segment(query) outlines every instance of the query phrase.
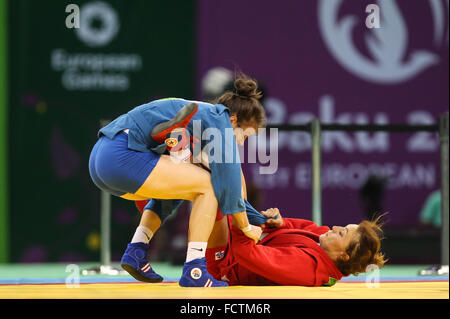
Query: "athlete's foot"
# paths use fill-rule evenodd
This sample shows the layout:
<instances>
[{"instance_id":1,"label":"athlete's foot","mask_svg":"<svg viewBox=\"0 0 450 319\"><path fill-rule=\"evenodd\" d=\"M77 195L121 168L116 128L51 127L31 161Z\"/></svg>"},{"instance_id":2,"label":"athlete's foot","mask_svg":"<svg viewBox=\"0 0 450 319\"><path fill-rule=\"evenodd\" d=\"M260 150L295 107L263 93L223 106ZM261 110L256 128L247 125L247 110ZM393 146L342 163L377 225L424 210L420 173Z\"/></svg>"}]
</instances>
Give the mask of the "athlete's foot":
<instances>
[{"instance_id":1,"label":"athlete's foot","mask_svg":"<svg viewBox=\"0 0 450 319\"><path fill-rule=\"evenodd\" d=\"M225 287L229 285L224 282L215 279L208 273L205 258L199 258L185 263L183 269L182 275L178 284L183 287Z\"/></svg>"},{"instance_id":2,"label":"athlete's foot","mask_svg":"<svg viewBox=\"0 0 450 319\"><path fill-rule=\"evenodd\" d=\"M155 283L162 282L164 278L159 275L152 269L148 260L148 253L149 245L144 243L129 243L127 248L121 260L121 264L122 268L126 270L132 277L139 281L151 283Z\"/></svg>"}]
</instances>

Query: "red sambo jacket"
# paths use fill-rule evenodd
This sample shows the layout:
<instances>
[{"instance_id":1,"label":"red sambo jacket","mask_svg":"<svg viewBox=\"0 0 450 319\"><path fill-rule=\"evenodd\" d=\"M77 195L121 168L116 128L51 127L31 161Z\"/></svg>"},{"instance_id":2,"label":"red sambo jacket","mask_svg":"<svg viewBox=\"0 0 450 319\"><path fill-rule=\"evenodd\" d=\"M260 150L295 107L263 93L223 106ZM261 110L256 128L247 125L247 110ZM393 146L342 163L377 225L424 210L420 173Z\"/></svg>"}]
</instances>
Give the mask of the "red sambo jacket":
<instances>
[{"instance_id":1,"label":"red sambo jacket","mask_svg":"<svg viewBox=\"0 0 450 319\"><path fill-rule=\"evenodd\" d=\"M208 249L206 254L208 270L216 279L225 281L232 285L250 285L254 286L275 285L310 286L332 286L344 276L336 267L334 263L327 254L319 245L319 236L330 229L325 226L318 226L311 221L299 219L284 218L283 227L264 230L265 236L256 245L253 240L247 237L237 228L229 223L231 229L229 242L227 246L218 248Z\"/></svg>"}]
</instances>

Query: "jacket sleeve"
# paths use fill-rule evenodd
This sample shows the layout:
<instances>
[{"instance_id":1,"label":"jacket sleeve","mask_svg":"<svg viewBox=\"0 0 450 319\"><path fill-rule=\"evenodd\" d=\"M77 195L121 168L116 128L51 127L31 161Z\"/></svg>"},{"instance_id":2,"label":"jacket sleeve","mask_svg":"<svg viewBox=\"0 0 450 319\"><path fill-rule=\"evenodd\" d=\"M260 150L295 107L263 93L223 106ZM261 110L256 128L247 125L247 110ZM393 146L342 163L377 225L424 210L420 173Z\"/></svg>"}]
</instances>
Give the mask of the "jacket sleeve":
<instances>
[{"instance_id":1,"label":"jacket sleeve","mask_svg":"<svg viewBox=\"0 0 450 319\"><path fill-rule=\"evenodd\" d=\"M254 241L245 236L238 228L232 225L232 246L234 255L238 263L252 272L280 285L288 285L311 286L315 285L316 262L313 256L307 253L306 249L295 247L272 247L261 245L255 245Z\"/></svg>"},{"instance_id":2,"label":"jacket sleeve","mask_svg":"<svg viewBox=\"0 0 450 319\"><path fill-rule=\"evenodd\" d=\"M318 234L322 234L328 231L330 227L324 226L319 226L312 221L303 219L291 218L283 218L283 226L280 227L272 230L272 231L278 229L296 229L308 231Z\"/></svg>"},{"instance_id":3,"label":"jacket sleeve","mask_svg":"<svg viewBox=\"0 0 450 319\"><path fill-rule=\"evenodd\" d=\"M246 207L241 192L241 187L240 164L224 163L216 163L210 163L211 173L211 181L218 203L220 209L223 215L233 214L245 211Z\"/></svg>"},{"instance_id":4,"label":"jacket sleeve","mask_svg":"<svg viewBox=\"0 0 450 319\"><path fill-rule=\"evenodd\" d=\"M228 117L223 116L214 120L214 126L210 125L210 133L213 138L203 149L208 156L209 165L211 170L211 182L221 211L223 215L233 214L245 211L246 207L242 195L241 164L239 154L239 150L231 127L229 123Z\"/></svg>"},{"instance_id":5,"label":"jacket sleeve","mask_svg":"<svg viewBox=\"0 0 450 319\"><path fill-rule=\"evenodd\" d=\"M268 218L263 215L259 212L245 199L244 201L245 203L247 216L250 224L257 225L265 224Z\"/></svg>"}]
</instances>

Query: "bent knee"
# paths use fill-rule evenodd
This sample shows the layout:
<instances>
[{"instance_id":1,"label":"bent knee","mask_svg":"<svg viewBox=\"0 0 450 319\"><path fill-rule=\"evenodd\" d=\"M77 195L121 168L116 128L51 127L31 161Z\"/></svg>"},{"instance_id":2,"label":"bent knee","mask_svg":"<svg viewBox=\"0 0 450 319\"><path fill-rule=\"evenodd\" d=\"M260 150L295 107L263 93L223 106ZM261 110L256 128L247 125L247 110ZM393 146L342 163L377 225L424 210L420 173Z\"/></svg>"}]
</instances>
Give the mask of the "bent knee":
<instances>
[{"instance_id":1,"label":"bent knee","mask_svg":"<svg viewBox=\"0 0 450 319\"><path fill-rule=\"evenodd\" d=\"M209 174L205 177L199 178L198 183L195 188L196 188L194 196L194 199L201 197L202 198L209 198L213 200L217 201Z\"/></svg>"},{"instance_id":2,"label":"bent knee","mask_svg":"<svg viewBox=\"0 0 450 319\"><path fill-rule=\"evenodd\" d=\"M198 182L197 187L198 185L198 193L204 195L214 195L214 190L212 184L211 179L209 174L205 174L204 176L199 176Z\"/></svg>"}]
</instances>

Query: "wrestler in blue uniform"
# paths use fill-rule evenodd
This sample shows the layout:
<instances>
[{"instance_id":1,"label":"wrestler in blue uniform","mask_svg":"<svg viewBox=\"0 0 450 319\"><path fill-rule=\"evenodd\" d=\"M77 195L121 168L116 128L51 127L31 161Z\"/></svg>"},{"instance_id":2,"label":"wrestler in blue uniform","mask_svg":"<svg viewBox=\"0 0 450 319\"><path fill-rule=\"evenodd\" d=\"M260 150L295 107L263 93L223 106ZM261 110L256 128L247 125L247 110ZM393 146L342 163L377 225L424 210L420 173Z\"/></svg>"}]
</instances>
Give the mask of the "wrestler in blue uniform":
<instances>
[{"instance_id":1,"label":"wrestler in blue uniform","mask_svg":"<svg viewBox=\"0 0 450 319\"><path fill-rule=\"evenodd\" d=\"M139 106L120 116L99 131L99 138L92 151L89 163L89 168L92 180L99 188L116 196L122 196L126 194L134 194L144 183L157 163L161 155L167 153L165 144L160 143L152 138L151 133L154 127L159 124L171 120L183 106L193 102L198 105L198 109L186 128L190 135L194 137L194 121L199 120L201 124L201 135L208 128L218 129L221 133L222 157L220 162L213 161L209 163L212 184L222 215L233 214L244 211L255 211L248 202L244 202L241 192L241 168L236 140L226 139L225 129L232 129L228 107L221 104L214 105L207 103L174 98L169 98L155 101ZM178 199L169 200L151 199L146 207L156 213L160 218L162 223L183 201ZM156 278L160 277L151 270L144 275ZM231 163L228 154L233 154ZM139 263L134 268L142 268ZM261 216L257 211L255 216ZM259 220L257 224L263 224Z\"/></svg>"},{"instance_id":2,"label":"wrestler in blue uniform","mask_svg":"<svg viewBox=\"0 0 450 319\"><path fill-rule=\"evenodd\" d=\"M117 196L121 196L127 193L135 193L144 182L158 162L160 154L165 152L167 146L152 139L151 134L152 129L159 123L171 120L182 107L192 102L187 100L171 98L151 102L137 107L116 119L99 131L99 140L94 147L90 160L90 173L95 184L100 188ZM222 214L232 214L246 210L241 194L241 168L236 140L229 141L225 139L225 129L232 129L229 118L228 108L220 104L215 105L195 101L199 108L186 128L193 137L193 121L201 120L201 133L210 128L218 128L222 134L222 163L213 162L209 163L211 172L211 180ZM225 159L226 153L235 152L234 160L230 163L229 158ZM97 154L99 149L105 149L102 153ZM128 134L122 131L129 128ZM163 221L166 216L160 216ZM127 148L122 147L127 143Z\"/></svg>"}]
</instances>

